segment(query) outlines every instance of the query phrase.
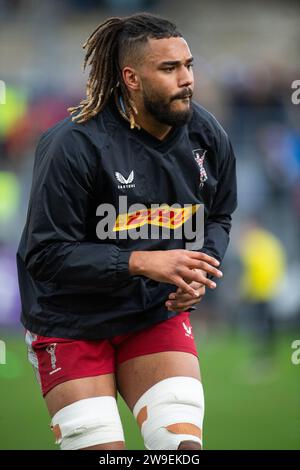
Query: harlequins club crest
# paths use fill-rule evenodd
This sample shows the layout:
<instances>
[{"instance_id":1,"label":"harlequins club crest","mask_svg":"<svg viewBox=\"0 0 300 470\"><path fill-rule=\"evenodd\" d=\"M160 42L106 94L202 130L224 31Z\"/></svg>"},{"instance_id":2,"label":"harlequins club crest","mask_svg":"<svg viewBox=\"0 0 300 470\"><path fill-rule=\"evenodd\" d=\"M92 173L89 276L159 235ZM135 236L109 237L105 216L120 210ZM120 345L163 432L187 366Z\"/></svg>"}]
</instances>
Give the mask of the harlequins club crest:
<instances>
[{"instance_id":1,"label":"harlequins club crest","mask_svg":"<svg viewBox=\"0 0 300 470\"><path fill-rule=\"evenodd\" d=\"M199 186L201 189L204 185L204 182L208 179L206 171L204 167L204 161L207 150L199 149L194 149L193 152L195 160L197 163L199 167L200 175L199 174L200 178Z\"/></svg>"}]
</instances>

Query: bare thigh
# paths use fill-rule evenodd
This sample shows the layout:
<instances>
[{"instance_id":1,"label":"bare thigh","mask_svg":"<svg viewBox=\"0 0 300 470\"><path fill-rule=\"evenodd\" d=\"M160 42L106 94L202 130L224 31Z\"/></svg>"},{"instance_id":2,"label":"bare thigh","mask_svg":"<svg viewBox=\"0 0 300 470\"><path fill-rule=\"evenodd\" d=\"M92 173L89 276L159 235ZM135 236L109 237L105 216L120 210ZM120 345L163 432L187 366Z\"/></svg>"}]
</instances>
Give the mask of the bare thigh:
<instances>
[{"instance_id":1,"label":"bare thigh","mask_svg":"<svg viewBox=\"0 0 300 470\"><path fill-rule=\"evenodd\" d=\"M45 401L51 417L52 417L61 409L77 401L88 398L107 396L112 396L116 398L116 386L114 374L106 374L100 376L77 379L68 381L58 385L51 390L45 397ZM98 450L105 449L110 450L125 449L123 440L104 444L99 444L82 450Z\"/></svg>"},{"instance_id":2,"label":"bare thigh","mask_svg":"<svg viewBox=\"0 0 300 470\"><path fill-rule=\"evenodd\" d=\"M140 356L126 361L119 365L117 373L117 383L118 389L128 406L132 411L135 404L142 395L151 387L160 381L170 377L179 376L183 376L192 377L201 380L199 362L197 357L190 353L175 351L168 351Z\"/></svg>"}]
</instances>

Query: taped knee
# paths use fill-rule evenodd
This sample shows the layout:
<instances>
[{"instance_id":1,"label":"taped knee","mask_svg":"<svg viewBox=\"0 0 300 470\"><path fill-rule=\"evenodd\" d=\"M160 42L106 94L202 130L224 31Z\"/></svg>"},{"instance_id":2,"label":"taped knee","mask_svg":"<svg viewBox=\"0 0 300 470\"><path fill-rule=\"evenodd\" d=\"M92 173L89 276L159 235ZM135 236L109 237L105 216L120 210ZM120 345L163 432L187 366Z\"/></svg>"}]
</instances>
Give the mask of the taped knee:
<instances>
[{"instance_id":1,"label":"taped knee","mask_svg":"<svg viewBox=\"0 0 300 470\"><path fill-rule=\"evenodd\" d=\"M140 398L134 406L133 413L140 427L146 448L150 450L176 450L182 441L193 441L198 443L202 446L202 432L204 413L204 397L202 384L199 380L189 377L172 377L161 381L149 389Z\"/></svg>"},{"instance_id":2,"label":"taped knee","mask_svg":"<svg viewBox=\"0 0 300 470\"><path fill-rule=\"evenodd\" d=\"M96 397L80 400L59 410L53 417L51 423L51 428L54 432L57 444L59 444L62 450L76 450L104 443L120 441L124 441L124 435L122 426L116 401L114 397L106 396L104 397Z\"/></svg>"}]
</instances>

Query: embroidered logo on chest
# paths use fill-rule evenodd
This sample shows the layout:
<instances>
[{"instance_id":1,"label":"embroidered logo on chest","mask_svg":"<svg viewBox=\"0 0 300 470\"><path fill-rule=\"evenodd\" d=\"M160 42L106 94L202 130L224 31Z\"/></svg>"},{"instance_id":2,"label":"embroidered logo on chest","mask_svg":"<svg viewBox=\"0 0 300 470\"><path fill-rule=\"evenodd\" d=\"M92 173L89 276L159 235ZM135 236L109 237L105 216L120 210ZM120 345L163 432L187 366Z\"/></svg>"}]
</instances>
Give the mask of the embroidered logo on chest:
<instances>
[{"instance_id":1,"label":"embroidered logo on chest","mask_svg":"<svg viewBox=\"0 0 300 470\"><path fill-rule=\"evenodd\" d=\"M133 183L134 179L134 171L132 170L127 179L119 172L115 172L115 176L118 182L122 184L118 185L118 189L133 188L135 187L135 184Z\"/></svg>"},{"instance_id":2,"label":"embroidered logo on chest","mask_svg":"<svg viewBox=\"0 0 300 470\"><path fill-rule=\"evenodd\" d=\"M194 149L193 152L194 158L198 165L200 174L199 177L200 177L199 186L201 188L203 187L205 182L208 178L206 171L204 167L204 161L207 151L208 150L198 149Z\"/></svg>"}]
</instances>

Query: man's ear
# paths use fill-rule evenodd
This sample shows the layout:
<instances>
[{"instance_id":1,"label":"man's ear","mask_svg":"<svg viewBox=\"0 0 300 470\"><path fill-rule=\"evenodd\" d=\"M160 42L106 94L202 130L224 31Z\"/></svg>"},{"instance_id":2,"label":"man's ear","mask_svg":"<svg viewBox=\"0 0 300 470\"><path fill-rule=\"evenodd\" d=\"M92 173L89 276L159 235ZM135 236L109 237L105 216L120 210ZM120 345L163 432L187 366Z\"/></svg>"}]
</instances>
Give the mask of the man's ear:
<instances>
[{"instance_id":1,"label":"man's ear","mask_svg":"<svg viewBox=\"0 0 300 470\"><path fill-rule=\"evenodd\" d=\"M133 68L127 66L122 69L122 74L123 80L128 89L132 91L136 91L140 89L140 80L137 71Z\"/></svg>"}]
</instances>

